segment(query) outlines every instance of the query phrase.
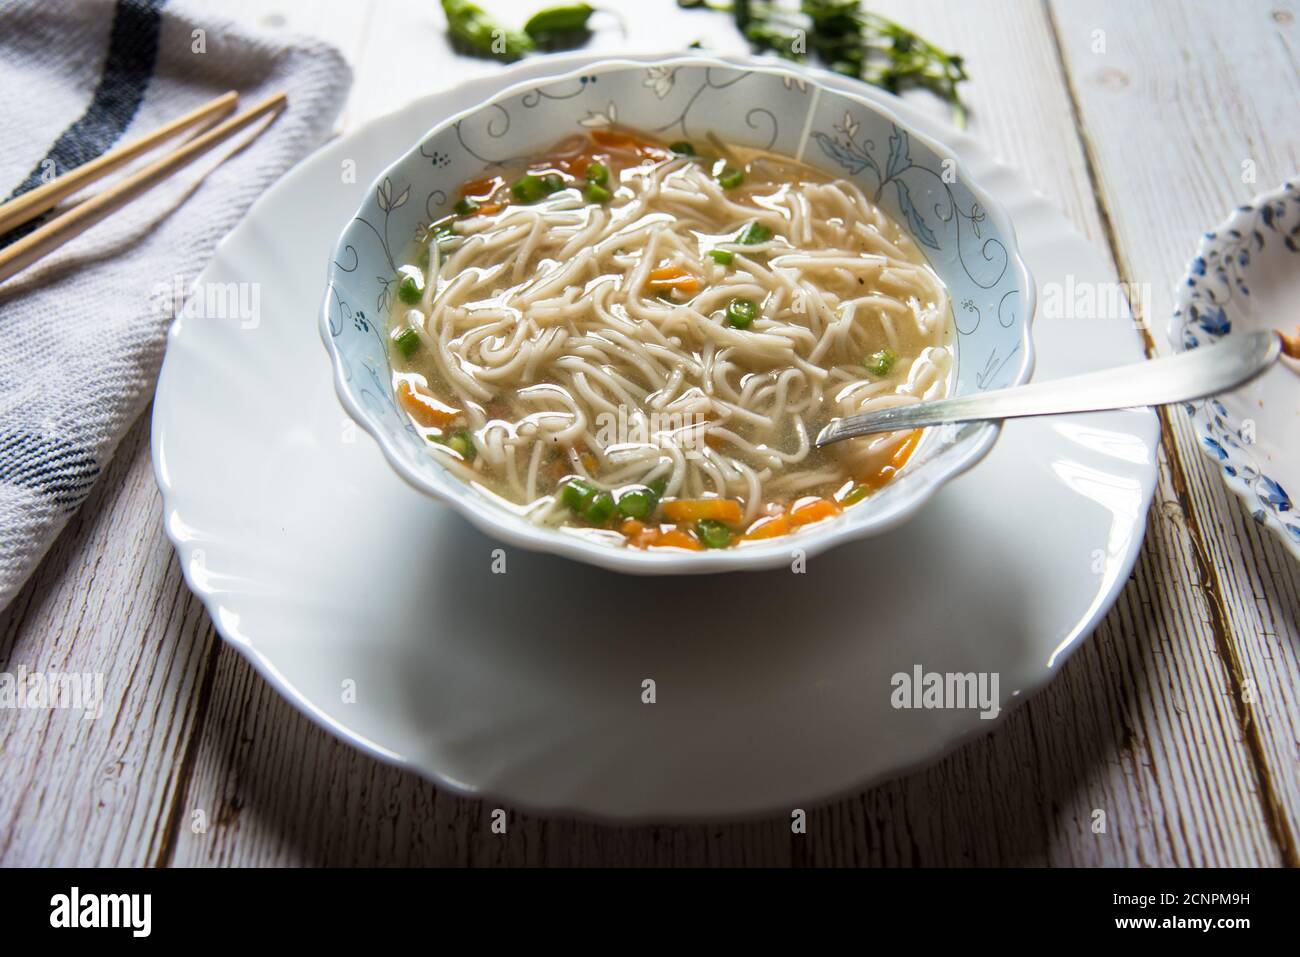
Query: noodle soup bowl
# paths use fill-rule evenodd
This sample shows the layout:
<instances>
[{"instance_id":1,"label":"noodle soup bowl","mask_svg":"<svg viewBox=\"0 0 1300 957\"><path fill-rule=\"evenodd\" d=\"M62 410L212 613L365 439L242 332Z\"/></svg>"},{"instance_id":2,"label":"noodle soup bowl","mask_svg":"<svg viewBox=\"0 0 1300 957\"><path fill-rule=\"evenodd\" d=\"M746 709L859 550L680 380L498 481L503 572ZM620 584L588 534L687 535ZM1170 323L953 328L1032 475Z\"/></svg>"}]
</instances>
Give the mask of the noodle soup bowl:
<instances>
[{"instance_id":1,"label":"noodle soup bowl","mask_svg":"<svg viewBox=\"0 0 1300 957\"><path fill-rule=\"evenodd\" d=\"M386 343L387 320L402 254L419 230L452 212L462 182L518 167L567 135L619 125L641 130L667 141L715 136L724 142L784 154L839 178L849 179L905 229L949 291L954 321L951 396L1022 384L1031 375L1034 287L1008 218L948 149L911 129L893 114L884 95L845 93L824 74L751 59L726 60L680 56L612 59L544 80L526 82L435 126L376 179L337 241L329 267L319 327L334 368L336 388L345 410L374 438L391 465L409 484L457 510L478 528L504 543L554 553L623 572L650 574L695 573L769 568L892 528L917 512L943 485L987 455L1000 431L995 422L928 430L902 472L874 495L837 516L779 538L704 552L617 547L570 529L536 526L506 504L449 472L395 402Z\"/></svg>"}]
</instances>

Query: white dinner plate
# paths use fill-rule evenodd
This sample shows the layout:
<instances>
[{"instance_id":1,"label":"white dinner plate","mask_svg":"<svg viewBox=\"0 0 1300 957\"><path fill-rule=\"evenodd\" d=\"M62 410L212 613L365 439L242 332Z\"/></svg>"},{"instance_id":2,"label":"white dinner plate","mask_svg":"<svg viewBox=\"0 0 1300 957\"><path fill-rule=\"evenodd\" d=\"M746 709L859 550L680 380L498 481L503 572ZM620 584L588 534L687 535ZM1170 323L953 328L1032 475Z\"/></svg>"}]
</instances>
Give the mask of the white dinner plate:
<instances>
[{"instance_id":1,"label":"white dinner plate","mask_svg":"<svg viewBox=\"0 0 1300 957\"><path fill-rule=\"evenodd\" d=\"M504 548L401 481L338 404L315 322L331 245L372 178L436 122L525 77L562 72L597 56L538 59L410 104L321 149L264 195L198 278L200 289L240 289L257 308L224 317L199 311L174 323L155 401L152 448L166 521L187 581L206 605L220 633L306 714L370 754L423 773L446 787L531 809L640 820L741 814L804 806L935 758L965 737L995 725L974 709L895 709L893 675L915 671L996 674L1002 709L1044 684L1112 604L1136 558L1155 481L1156 416L1147 410L1011 422L987 460L938 494L917 518L884 536L842 546L796 570L670 579L625 577L557 557ZM1102 257L1015 174L995 164L971 141L891 98L890 108L954 150L1011 215L1041 294L1046 283L1106 282L1111 276ZM1038 320L1036 377L1049 378L1142 359L1139 337L1129 320ZM828 80L866 97L883 95L839 78Z\"/></svg>"}]
</instances>

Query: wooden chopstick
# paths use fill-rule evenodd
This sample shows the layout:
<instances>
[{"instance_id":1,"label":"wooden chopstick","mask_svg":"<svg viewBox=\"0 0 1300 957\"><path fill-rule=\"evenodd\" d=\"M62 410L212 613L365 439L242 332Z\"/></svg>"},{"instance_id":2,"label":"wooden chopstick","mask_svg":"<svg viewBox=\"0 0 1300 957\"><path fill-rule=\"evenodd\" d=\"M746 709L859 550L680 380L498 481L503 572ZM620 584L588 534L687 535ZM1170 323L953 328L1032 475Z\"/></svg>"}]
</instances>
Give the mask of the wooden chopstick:
<instances>
[{"instance_id":1,"label":"wooden chopstick","mask_svg":"<svg viewBox=\"0 0 1300 957\"><path fill-rule=\"evenodd\" d=\"M281 111L288 104L285 94L276 94L244 112L197 136L113 186L79 204L64 214L0 251L0 284L179 170L211 148L264 116Z\"/></svg>"},{"instance_id":2,"label":"wooden chopstick","mask_svg":"<svg viewBox=\"0 0 1300 957\"><path fill-rule=\"evenodd\" d=\"M0 235L52 208L64 198L174 136L192 127L232 112L238 104L238 94L232 90L191 112L166 124L138 141L119 147L66 173L43 185L0 205Z\"/></svg>"}]
</instances>

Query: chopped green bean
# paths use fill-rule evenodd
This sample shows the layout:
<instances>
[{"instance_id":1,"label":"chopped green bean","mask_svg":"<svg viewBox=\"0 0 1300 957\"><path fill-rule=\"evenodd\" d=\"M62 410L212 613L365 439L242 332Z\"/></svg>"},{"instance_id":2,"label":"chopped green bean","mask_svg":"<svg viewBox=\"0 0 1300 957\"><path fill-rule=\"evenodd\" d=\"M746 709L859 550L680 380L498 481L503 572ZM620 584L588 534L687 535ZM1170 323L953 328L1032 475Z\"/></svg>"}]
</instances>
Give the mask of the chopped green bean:
<instances>
[{"instance_id":1,"label":"chopped green bean","mask_svg":"<svg viewBox=\"0 0 1300 957\"><path fill-rule=\"evenodd\" d=\"M744 329L750 326L759 313L758 305L751 300L743 298L737 298L731 300L726 309L726 317L730 325L738 329Z\"/></svg>"},{"instance_id":2,"label":"chopped green bean","mask_svg":"<svg viewBox=\"0 0 1300 957\"><path fill-rule=\"evenodd\" d=\"M691 156L697 155L692 143L688 141L677 141L669 145L669 150L678 155Z\"/></svg>"},{"instance_id":3,"label":"chopped green bean","mask_svg":"<svg viewBox=\"0 0 1300 957\"><path fill-rule=\"evenodd\" d=\"M586 177L589 182L596 185L604 186L608 183L609 171L606 165L596 160L588 165Z\"/></svg>"},{"instance_id":4,"label":"chopped green bean","mask_svg":"<svg viewBox=\"0 0 1300 957\"><path fill-rule=\"evenodd\" d=\"M657 505L658 497L653 490L647 487L629 489L618 498L618 510L626 517L634 519L644 519L649 517Z\"/></svg>"},{"instance_id":5,"label":"chopped green bean","mask_svg":"<svg viewBox=\"0 0 1300 957\"><path fill-rule=\"evenodd\" d=\"M546 183L542 178L532 174L525 174L515 181L510 188L515 199L522 203L529 204L535 203L544 198L551 192Z\"/></svg>"},{"instance_id":6,"label":"chopped green bean","mask_svg":"<svg viewBox=\"0 0 1300 957\"><path fill-rule=\"evenodd\" d=\"M466 462L472 462L477 454L472 435L467 430L461 429L449 436L447 440L448 447L462 456Z\"/></svg>"},{"instance_id":7,"label":"chopped green bean","mask_svg":"<svg viewBox=\"0 0 1300 957\"><path fill-rule=\"evenodd\" d=\"M480 204L472 198L468 197L464 197L456 203L454 209L457 214L461 216L468 216L478 211Z\"/></svg>"},{"instance_id":8,"label":"chopped green bean","mask_svg":"<svg viewBox=\"0 0 1300 957\"><path fill-rule=\"evenodd\" d=\"M595 494L587 504L583 511L583 517L593 525L604 525L613 515L616 509L616 505L612 495L606 491L600 491Z\"/></svg>"},{"instance_id":9,"label":"chopped green bean","mask_svg":"<svg viewBox=\"0 0 1300 957\"><path fill-rule=\"evenodd\" d=\"M421 341L419 334L415 329L408 327L396 333L393 337L394 345L403 358L410 359L420 347Z\"/></svg>"},{"instance_id":10,"label":"chopped green bean","mask_svg":"<svg viewBox=\"0 0 1300 957\"><path fill-rule=\"evenodd\" d=\"M599 204L608 201L611 197L609 190L593 182L588 184L584 191L584 197L588 202Z\"/></svg>"},{"instance_id":11,"label":"chopped green bean","mask_svg":"<svg viewBox=\"0 0 1300 957\"><path fill-rule=\"evenodd\" d=\"M702 544L707 548L724 548L731 544L733 536L732 532L726 525L719 521L710 519L704 519L696 523L696 532Z\"/></svg>"},{"instance_id":12,"label":"chopped green bean","mask_svg":"<svg viewBox=\"0 0 1300 957\"><path fill-rule=\"evenodd\" d=\"M724 266L730 266L734 259L733 253L727 250L718 249L714 249L709 251L708 255L718 264Z\"/></svg>"},{"instance_id":13,"label":"chopped green bean","mask_svg":"<svg viewBox=\"0 0 1300 957\"><path fill-rule=\"evenodd\" d=\"M865 499L869 495L870 490L866 484L859 484L849 491L842 500L841 504L848 506L853 505Z\"/></svg>"},{"instance_id":14,"label":"chopped green bean","mask_svg":"<svg viewBox=\"0 0 1300 957\"><path fill-rule=\"evenodd\" d=\"M736 242L746 245L757 245L771 240L773 234L770 228L754 221L745 227L736 238Z\"/></svg>"},{"instance_id":15,"label":"chopped green bean","mask_svg":"<svg viewBox=\"0 0 1300 957\"><path fill-rule=\"evenodd\" d=\"M564 483L561 489L561 500L563 504L575 512L582 512L590 501L597 493L596 487L589 482L579 477L573 477Z\"/></svg>"},{"instance_id":16,"label":"chopped green bean","mask_svg":"<svg viewBox=\"0 0 1300 957\"><path fill-rule=\"evenodd\" d=\"M398 284L398 297L404 304L413 305L420 303L423 293L423 281L415 273L406 273Z\"/></svg>"},{"instance_id":17,"label":"chopped green bean","mask_svg":"<svg viewBox=\"0 0 1300 957\"><path fill-rule=\"evenodd\" d=\"M744 173L740 170L730 167L725 167L718 175L717 179L720 185L725 189L732 189L741 185L744 180Z\"/></svg>"}]
</instances>

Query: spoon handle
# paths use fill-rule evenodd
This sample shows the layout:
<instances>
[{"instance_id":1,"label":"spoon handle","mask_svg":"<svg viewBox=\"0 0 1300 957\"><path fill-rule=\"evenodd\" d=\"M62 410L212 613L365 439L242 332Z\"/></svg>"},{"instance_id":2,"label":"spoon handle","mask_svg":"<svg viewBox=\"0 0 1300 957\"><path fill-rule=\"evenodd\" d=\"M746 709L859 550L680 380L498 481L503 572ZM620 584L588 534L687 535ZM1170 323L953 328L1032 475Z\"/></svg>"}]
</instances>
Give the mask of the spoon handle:
<instances>
[{"instance_id":1,"label":"spoon handle","mask_svg":"<svg viewBox=\"0 0 1300 957\"><path fill-rule=\"evenodd\" d=\"M831 422L816 438L817 447L857 436L960 422L1119 409L1187 401L1228 391L1259 375L1278 358L1282 342L1275 332L1263 331L1228 337L1217 343L1176 355L1047 382L937 400L845 417Z\"/></svg>"}]
</instances>

